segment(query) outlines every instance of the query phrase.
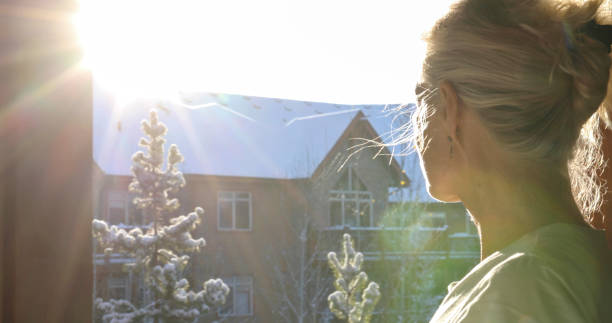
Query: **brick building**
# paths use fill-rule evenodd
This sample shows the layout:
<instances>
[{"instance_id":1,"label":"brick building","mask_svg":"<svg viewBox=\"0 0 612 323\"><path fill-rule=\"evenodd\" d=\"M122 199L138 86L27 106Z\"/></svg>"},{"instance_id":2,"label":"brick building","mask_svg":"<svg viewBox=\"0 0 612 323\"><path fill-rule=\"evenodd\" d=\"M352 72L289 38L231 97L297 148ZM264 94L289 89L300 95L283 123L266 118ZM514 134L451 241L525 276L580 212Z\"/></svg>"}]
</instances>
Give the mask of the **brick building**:
<instances>
[{"instance_id":1,"label":"brick building","mask_svg":"<svg viewBox=\"0 0 612 323\"><path fill-rule=\"evenodd\" d=\"M140 120L146 117L149 109L158 108L161 121L169 127L167 143L177 143L186 160L181 167L188 184L179 195L184 213L199 205L205 209L204 220L196 235L208 240L203 252L193 256L189 274L194 287L210 277L221 277L233 289L225 308L202 319L206 321L221 318L237 322L272 322L278 320L278 305L272 295L277 288L278 260L274 255L293 251L298 237L291 234L294 220L307 214L318 234L321 265L325 265L324 252L337 248L343 232L352 233L359 250L364 252L372 272L380 272L380 280L387 280L390 289L395 282L385 276L420 258L455 259L472 264L477 258L476 237L461 205L438 203L427 195L416 155L391 158L387 147L354 148L365 139L387 144L391 139L390 129L394 119L379 105L344 105L205 93L186 95L180 102L140 101L120 108L109 95L97 88L94 92L94 158L100 167L101 176L96 181L96 198L99 202L95 216L125 227L145 225L147 221L133 206L127 188L130 181L130 157L138 148ZM95 295L110 298L143 299L145 290L140 276L121 271L121 264L131 260L120 255L105 256L95 253ZM416 248L409 248L393 238L405 236L408 225L422 237ZM383 298L382 304L409 302L405 295ZM321 303L319 318L325 320L326 305ZM392 211L397 219L383 220ZM314 252L310 242L308 252Z\"/></svg>"}]
</instances>

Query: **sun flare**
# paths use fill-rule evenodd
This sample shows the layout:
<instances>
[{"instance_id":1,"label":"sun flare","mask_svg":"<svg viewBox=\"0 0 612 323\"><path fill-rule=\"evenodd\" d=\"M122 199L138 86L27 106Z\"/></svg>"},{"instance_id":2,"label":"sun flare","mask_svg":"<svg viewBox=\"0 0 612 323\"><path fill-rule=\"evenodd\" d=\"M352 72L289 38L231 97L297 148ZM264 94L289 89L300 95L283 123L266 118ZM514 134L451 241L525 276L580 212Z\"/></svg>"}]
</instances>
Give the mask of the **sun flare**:
<instances>
[{"instance_id":1,"label":"sun flare","mask_svg":"<svg viewBox=\"0 0 612 323\"><path fill-rule=\"evenodd\" d=\"M330 2L321 0L303 1L264 0L260 1L233 0L217 1L179 0L175 1L113 0L80 0L80 10L73 20L85 53L84 65L93 70L96 80L126 97L171 95L178 90L198 90L345 103L391 103L410 100L418 69L418 58L423 46L419 40L423 29L449 0L441 0L428 2L398 4L385 1L375 4L346 1Z\"/></svg>"}]
</instances>

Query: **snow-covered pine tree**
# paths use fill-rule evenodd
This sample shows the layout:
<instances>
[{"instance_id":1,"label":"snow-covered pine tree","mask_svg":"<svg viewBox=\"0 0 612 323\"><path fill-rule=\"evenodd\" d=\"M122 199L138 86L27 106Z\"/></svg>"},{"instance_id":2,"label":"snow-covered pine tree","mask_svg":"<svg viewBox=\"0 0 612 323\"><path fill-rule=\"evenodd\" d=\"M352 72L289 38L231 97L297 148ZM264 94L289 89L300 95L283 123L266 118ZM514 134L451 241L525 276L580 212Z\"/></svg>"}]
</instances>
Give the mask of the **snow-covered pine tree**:
<instances>
[{"instance_id":1,"label":"snow-covered pine tree","mask_svg":"<svg viewBox=\"0 0 612 323\"><path fill-rule=\"evenodd\" d=\"M196 228L204 211L200 206L187 215L170 218L171 214L179 208L179 200L169 196L176 193L186 184L183 175L175 166L184 160L176 145L170 146L164 170L164 139L167 129L165 125L159 121L156 111L151 111L149 121L142 120L142 130L149 139L141 138L140 144L147 152L139 151L132 156L133 180L128 189L137 195L133 202L153 221L145 228L135 228L128 232L116 226L112 226L101 220L93 220L92 227L94 237L106 253L117 252L133 257L134 262L130 264L128 269L142 271L151 295L151 302L139 308L126 300L95 300L96 311L101 312L102 320L109 323L149 321L162 322L190 322L215 307L224 304L230 288L220 279L211 279L205 282L201 291L197 292L189 290L189 283L183 276L183 271L190 258L184 252L196 252L206 245L204 238L194 239L190 232Z\"/></svg>"},{"instance_id":2,"label":"snow-covered pine tree","mask_svg":"<svg viewBox=\"0 0 612 323\"><path fill-rule=\"evenodd\" d=\"M363 254L355 250L351 236L347 232L343 236L343 260L339 261L335 252L328 253L329 264L333 272L336 279L335 284L336 291L329 295L328 300L330 309L337 318L345 320L349 323L369 323L375 307L381 296L378 283L372 282L368 283L368 275L360 269L363 262Z\"/></svg>"}]
</instances>

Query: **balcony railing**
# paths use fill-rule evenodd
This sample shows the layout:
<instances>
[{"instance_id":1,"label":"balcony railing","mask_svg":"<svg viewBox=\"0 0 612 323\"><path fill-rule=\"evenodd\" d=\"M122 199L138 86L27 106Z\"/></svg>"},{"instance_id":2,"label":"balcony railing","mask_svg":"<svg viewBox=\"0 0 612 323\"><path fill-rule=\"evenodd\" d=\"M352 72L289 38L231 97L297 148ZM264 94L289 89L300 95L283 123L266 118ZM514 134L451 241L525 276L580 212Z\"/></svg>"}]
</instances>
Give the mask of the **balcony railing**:
<instances>
[{"instance_id":1,"label":"balcony railing","mask_svg":"<svg viewBox=\"0 0 612 323\"><path fill-rule=\"evenodd\" d=\"M108 255L101 253L96 253L94 256L94 263L95 265L118 264L126 264L131 263L135 261L135 258L131 257L118 253L112 253Z\"/></svg>"},{"instance_id":2,"label":"balcony railing","mask_svg":"<svg viewBox=\"0 0 612 323\"><path fill-rule=\"evenodd\" d=\"M322 239L324 253L322 257L329 251L339 251L340 242L344 233L349 233L353 239L356 250L363 253L367 260L400 259L404 257L413 257L439 259L444 258L473 258L479 256L478 237L473 235L448 234L448 226L438 227L413 227L409 228L393 227L340 227L336 226L323 229Z\"/></svg>"}]
</instances>

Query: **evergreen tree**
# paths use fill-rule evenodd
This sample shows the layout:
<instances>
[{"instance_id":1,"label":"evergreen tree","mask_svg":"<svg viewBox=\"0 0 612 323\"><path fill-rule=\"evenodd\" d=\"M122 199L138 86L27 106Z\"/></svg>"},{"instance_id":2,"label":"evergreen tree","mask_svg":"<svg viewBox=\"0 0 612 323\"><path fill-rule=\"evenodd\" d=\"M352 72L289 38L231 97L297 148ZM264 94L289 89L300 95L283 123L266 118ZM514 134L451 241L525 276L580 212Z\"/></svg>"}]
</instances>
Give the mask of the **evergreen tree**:
<instances>
[{"instance_id":1,"label":"evergreen tree","mask_svg":"<svg viewBox=\"0 0 612 323\"><path fill-rule=\"evenodd\" d=\"M189 214L171 218L171 214L179 208L179 199L171 197L186 184L183 175L175 166L184 160L176 145L170 145L167 157L167 162L164 169L164 139L167 129L165 125L159 121L155 111L151 111L149 121L143 120L142 129L149 139L141 138L140 144L147 152L139 151L132 156L133 180L128 189L137 195L133 202L145 215L149 216L152 222L147 228L136 228L128 231L100 220L94 220L92 224L94 237L107 254L117 252L133 257L134 261L128 265L128 270L142 271L151 294L151 302L139 308L126 300L95 300L96 310L100 312L104 322L138 322L152 319L156 322L191 322L214 307L224 304L229 291L228 286L220 279L211 279L205 282L201 291L197 292L189 290L189 283L183 276L183 272L190 259L185 252L197 252L206 245L204 238L194 239L190 232L197 227L204 212L203 208L197 207Z\"/></svg>"},{"instance_id":2,"label":"evergreen tree","mask_svg":"<svg viewBox=\"0 0 612 323\"><path fill-rule=\"evenodd\" d=\"M368 275L360 269L363 262L363 253L355 251L352 239L349 234L344 234L343 239L343 260L339 261L335 252L329 252L328 257L329 263L336 279L335 282L336 291L329 295L328 300L330 309L338 319L347 320L348 323L369 323L375 307L381 296L378 283L372 282L368 283Z\"/></svg>"}]
</instances>

